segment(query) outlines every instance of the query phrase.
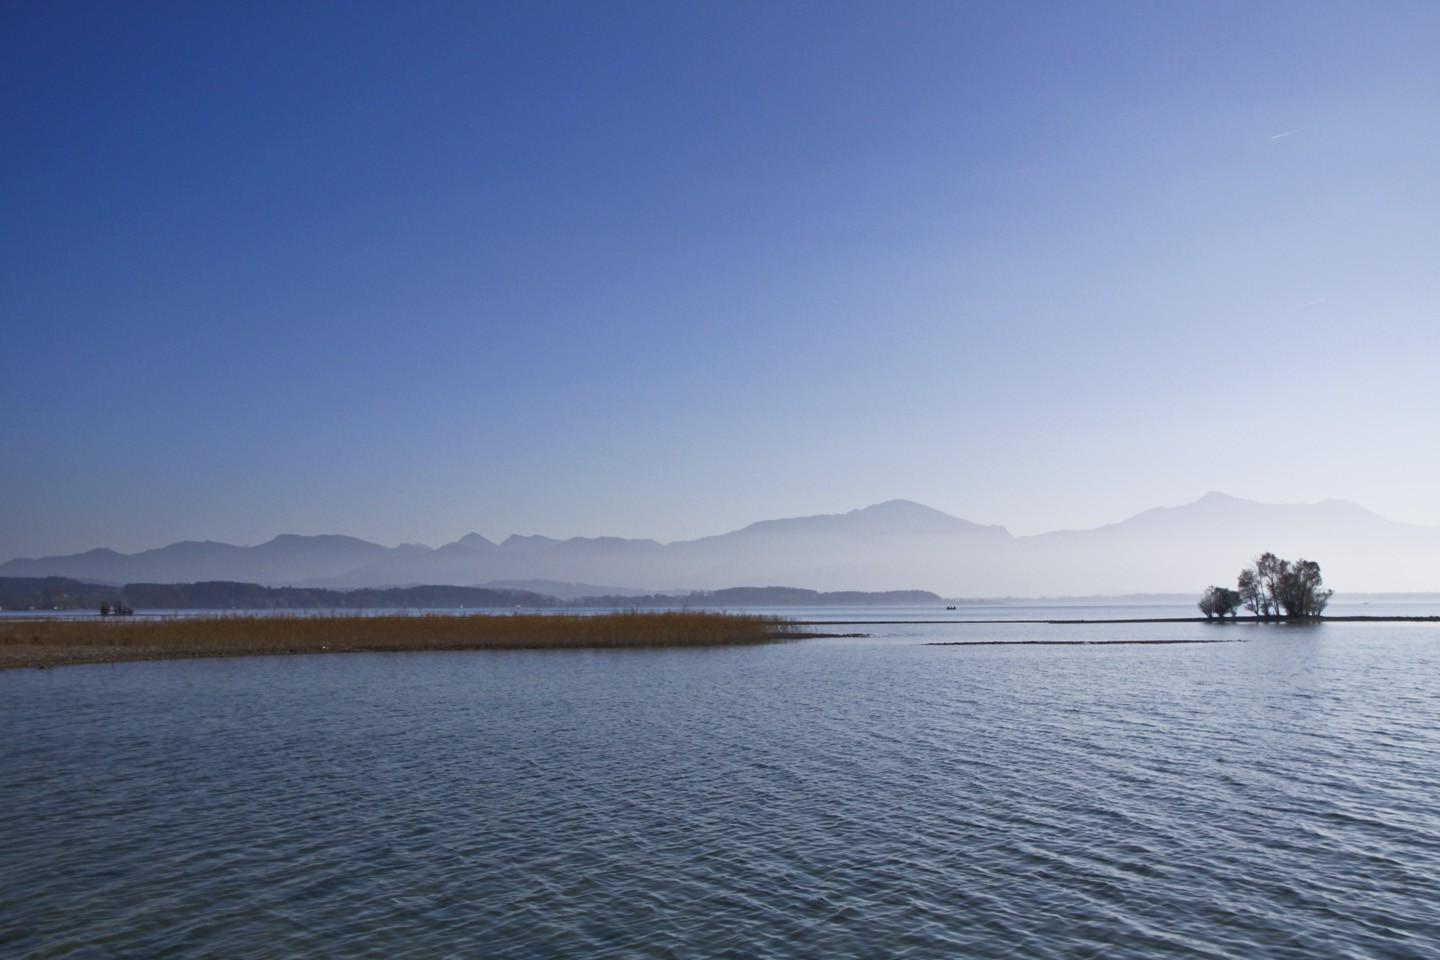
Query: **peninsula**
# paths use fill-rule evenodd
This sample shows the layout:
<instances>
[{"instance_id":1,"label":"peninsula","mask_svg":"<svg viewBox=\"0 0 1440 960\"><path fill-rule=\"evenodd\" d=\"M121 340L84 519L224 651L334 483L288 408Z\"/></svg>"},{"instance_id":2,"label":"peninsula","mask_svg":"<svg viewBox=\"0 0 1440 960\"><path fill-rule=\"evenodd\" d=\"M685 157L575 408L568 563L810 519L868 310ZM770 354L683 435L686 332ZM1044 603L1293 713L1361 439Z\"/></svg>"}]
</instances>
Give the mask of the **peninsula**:
<instances>
[{"instance_id":1,"label":"peninsula","mask_svg":"<svg viewBox=\"0 0 1440 960\"><path fill-rule=\"evenodd\" d=\"M168 659L362 652L423 652L477 650L620 649L752 645L818 636L800 631L797 625L777 617L716 612L666 611L583 615L507 614L446 614L359 616L333 615L250 615L154 618L136 617L59 617L0 620L0 669Z\"/></svg>"}]
</instances>

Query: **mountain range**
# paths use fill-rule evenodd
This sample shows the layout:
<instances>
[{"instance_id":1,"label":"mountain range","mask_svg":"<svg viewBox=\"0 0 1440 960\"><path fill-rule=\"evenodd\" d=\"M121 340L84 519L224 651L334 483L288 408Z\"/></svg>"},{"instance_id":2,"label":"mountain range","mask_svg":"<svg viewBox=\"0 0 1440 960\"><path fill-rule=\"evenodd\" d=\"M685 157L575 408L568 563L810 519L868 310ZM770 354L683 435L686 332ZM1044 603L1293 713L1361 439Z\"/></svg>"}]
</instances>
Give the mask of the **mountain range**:
<instances>
[{"instance_id":1,"label":"mountain range","mask_svg":"<svg viewBox=\"0 0 1440 960\"><path fill-rule=\"evenodd\" d=\"M1118 523L1090 529L1017 536L1000 526L976 524L913 502L894 500L839 514L765 520L721 535L668 543L648 539L512 536L499 543L473 533L436 548L413 544L388 547L347 536L282 535L254 547L191 540L128 555L104 548L67 556L14 559L0 565L0 576L60 576L105 583L182 583L225 579L275 586L347 588L428 584L519 587L557 594L667 592L749 585L781 585L820 590L930 590L949 597L1088 595L1199 591L1209 584L1227 584L1260 552L1320 561L1327 583L1340 591L1423 591L1440 589L1440 529L1393 522L1350 502L1331 500L1310 504L1266 504L1212 492L1185 506L1151 509Z\"/></svg>"}]
</instances>

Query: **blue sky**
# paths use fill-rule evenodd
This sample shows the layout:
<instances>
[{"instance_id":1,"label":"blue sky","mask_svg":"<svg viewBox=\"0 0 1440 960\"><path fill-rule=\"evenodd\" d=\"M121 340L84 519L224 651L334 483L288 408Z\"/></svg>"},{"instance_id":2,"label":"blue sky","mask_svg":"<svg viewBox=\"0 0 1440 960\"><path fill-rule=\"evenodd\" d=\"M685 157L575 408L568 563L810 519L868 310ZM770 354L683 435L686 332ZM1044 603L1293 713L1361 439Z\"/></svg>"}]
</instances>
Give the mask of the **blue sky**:
<instances>
[{"instance_id":1,"label":"blue sky","mask_svg":"<svg viewBox=\"0 0 1440 960\"><path fill-rule=\"evenodd\" d=\"M6 452L0 559L105 546L131 551L186 538L256 543L282 532L344 532L387 543L526 533L690 538L771 517L846 510L899 496L1018 532L1095 525L1218 490L1274 502L1351 498L1395 519L1440 526L1440 376L1440 6L1432 3L532 3L8 3L0 6L0 441Z\"/></svg>"}]
</instances>

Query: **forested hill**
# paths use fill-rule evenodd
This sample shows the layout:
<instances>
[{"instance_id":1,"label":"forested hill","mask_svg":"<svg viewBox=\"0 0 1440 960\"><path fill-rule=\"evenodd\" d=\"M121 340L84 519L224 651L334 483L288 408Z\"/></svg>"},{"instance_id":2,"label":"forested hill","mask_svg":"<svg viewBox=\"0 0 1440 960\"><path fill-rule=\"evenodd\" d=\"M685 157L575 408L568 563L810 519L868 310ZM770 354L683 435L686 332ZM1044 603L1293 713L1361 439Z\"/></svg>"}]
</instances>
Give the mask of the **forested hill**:
<instances>
[{"instance_id":1,"label":"forested hill","mask_svg":"<svg viewBox=\"0 0 1440 960\"><path fill-rule=\"evenodd\" d=\"M64 577L0 577L0 610L97 609L103 602L114 606L121 597L122 588L86 582Z\"/></svg>"},{"instance_id":2,"label":"forested hill","mask_svg":"<svg viewBox=\"0 0 1440 960\"><path fill-rule=\"evenodd\" d=\"M740 587L675 594L659 594L639 596L591 596L582 598L571 605L633 607L688 605L710 607L749 606L881 605L923 605L944 603L940 595L921 590L865 591L842 591L824 592L800 588L768 586L764 587Z\"/></svg>"},{"instance_id":3,"label":"forested hill","mask_svg":"<svg viewBox=\"0 0 1440 960\"><path fill-rule=\"evenodd\" d=\"M531 591L482 587L426 586L340 590L313 588L273 587L229 581L210 581L182 584L134 583L118 586L91 583L64 577L0 578L0 610L71 610L98 609L102 604L123 605L142 610L407 609L609 607L622 608L688 606L712 607L863 604L886 605L919 605L943 603L938 595L925 591L851 591L827 592L785 587L741 587L676 595L660 594L645 596L592 596L570 601Z\"/></svg>"},{"instance_id":4,"label":"forested hill","mask_svg":"<svg viewBox=\"0 0 1440 960\"><path fill-rule=\"evenodd\" d=\"M42 578L0 578L0 607L7 609L97 609L103 603L116 604L122 601L134 609L158 610L233 609L387 609L552 607L559 603L555 598L529 591L447 586L429 586L344 590L268 587L246 583L215 581L180 584L132 583L121 587L100 585L59 577Z\"/></svg>"}]
</instances>

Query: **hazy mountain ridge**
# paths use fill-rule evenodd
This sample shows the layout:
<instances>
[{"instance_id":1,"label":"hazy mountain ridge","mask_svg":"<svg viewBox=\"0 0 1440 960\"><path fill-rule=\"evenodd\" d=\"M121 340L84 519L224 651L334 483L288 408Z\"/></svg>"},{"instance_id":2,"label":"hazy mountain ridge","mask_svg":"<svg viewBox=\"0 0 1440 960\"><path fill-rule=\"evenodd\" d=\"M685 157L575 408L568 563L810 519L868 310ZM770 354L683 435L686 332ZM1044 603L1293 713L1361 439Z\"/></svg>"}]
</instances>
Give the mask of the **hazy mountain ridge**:
<instances>
[{"instance_id":1,"label":"hazy mountain ridge","mask_svg":"<svg viewBox=\"0 0 1440 960\"><path fill-rule=\"evenodd\" d=\"M1328 582L1345 590L1422 591L1440 589L1440 529L1396 523L1348 501L1328 500L1313 504L1266 504L1212 492L1189 504L1148 510L1111 525L1017 537L1001 526L977 524L910 501L894 500L840 514L762 520L728 533L665 544L648 538L511 536L498 543L473 533L436 548L412 544L388 547L351 537L282 535L251 548L209 541L186 541L129 555L102 548L68 556L13 560L0 565L3 576L63 576L103 582L187 583L202 580L232 580L276 586L350 588L427 584L474 586L497 582L618 583L613 592L662 592L717 589L734 583L776 583L813 590L929 590L944 596L1079 595L1188 591L1230 581L1249 560L1264 550L1321 561Z\"/></svg>"},{"instance_id":2,"label":"hazy mountain ridge","mask_svg":"<svg viewBox=\"0 0 1440 960\"><path fill-rule=\"evenodd\" d=\"M1152 568L1190 570L1196 578L1210 570L1206 583L1228 583L1246 562L1268 550L1288 559L1307 558L1321 562L1327 581L1354 590L1430 590L1440 586L1440 530L1393 522L1349 501L1327 500L1312 504L1266 504L1213 492L1187 505L1150 509L1121 522L1081 531L1059 531L1022 538L1022 549L1036 578L1047 582L1074 577L1085 563L1091 566L1081 577L1088 592L1113 593L1130 589L1162 590Z\"/></svg>"}]
</instances>

